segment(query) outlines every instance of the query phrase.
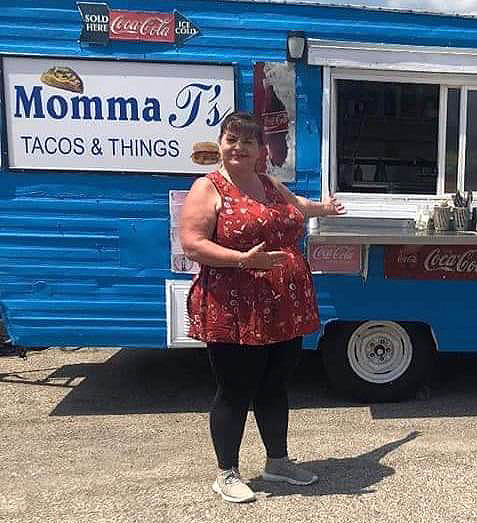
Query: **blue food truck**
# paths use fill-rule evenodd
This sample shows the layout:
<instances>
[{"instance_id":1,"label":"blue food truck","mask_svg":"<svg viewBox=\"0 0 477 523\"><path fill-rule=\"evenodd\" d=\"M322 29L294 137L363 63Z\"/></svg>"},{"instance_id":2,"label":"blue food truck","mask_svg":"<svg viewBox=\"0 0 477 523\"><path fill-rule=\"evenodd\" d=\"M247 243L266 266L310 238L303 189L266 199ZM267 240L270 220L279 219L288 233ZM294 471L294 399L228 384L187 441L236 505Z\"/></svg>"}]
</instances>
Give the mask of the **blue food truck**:
<instances>
[{"instance_id":1,"label":"blue food truck","mask_svg":"<svg viewBox=\"0 0 477 523\"><path fill-rule=\"evenodd\" d=\"M436 352L476 352L474 321L476 314L477 244L472 197L477 185L477 20L468 12L426 12L414 8L392 9L392 3L357 7L314 1L110 0L106 3L65 0L3 0L0 18L1 107L0 226L0 344L22 350L58 346L81 346L137 348L173 348L202 346L187 336L186 296L198 266L184 256L178 237L181 204L194 179L215 167L193 162L193 144L216 140L221 120L232 110L253 110L264 123L267 146L264 168L298 193L317 200L334 192L349 210L346 216L309 221L304 246L313 272L321 319L321 331L305 338L305 348L321 350L326 371L333 385L358 398L372 401L395 400L409 396L428 376Z\"/></svg>"}]
</instances>

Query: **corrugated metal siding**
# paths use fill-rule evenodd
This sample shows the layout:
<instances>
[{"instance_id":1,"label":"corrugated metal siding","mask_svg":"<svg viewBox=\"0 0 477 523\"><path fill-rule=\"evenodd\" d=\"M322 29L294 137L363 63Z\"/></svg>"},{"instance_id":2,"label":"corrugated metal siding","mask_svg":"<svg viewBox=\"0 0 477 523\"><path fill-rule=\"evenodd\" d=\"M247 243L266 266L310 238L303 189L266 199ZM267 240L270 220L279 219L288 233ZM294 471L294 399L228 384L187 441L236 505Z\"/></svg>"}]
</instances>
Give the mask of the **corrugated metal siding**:
<instances>
[{"instance_id":1,"label":"corrugated metal siding","mask_svg":"<svg viewBox=\"0 0 477 523\"><path fill-rule=\"evenodd\" d=\"M85 345L164 346L166 328L164 280L171 277L167 245L169 241L168 187L187 187L191 181L168 177L124 176L119 179L112 176L42 174L41 186L32 180L40 175L20 174L4 176L20 179L14 198L0 200L0 298L3 304L9 333L18 344L30 346L61 345ZM51 185L46 184L48 175L55 180ZM131 237L131 224L135 225L135 236ZM65 183L58 184L58 175Z\"/></svg>"},{"instance_id":2,"label":"corrugated metal siding","mask_svg":"<svg viewBox=\"0 0 477 523\"><path fill-rule=\"evenodd\" d=\"M189 177L55 173L9 173L4 169L0 181L0 297L9 332L16 343L26 346L67 345L115 345L137 347L164 347L166 342L166 324L164 279L179 277L169 272L169 224L168 193L170 189L188 189L193 179ZM265 33L263 15L255 16L242 6L225 6L210 2L110 2L110 7L118 9L170 11L174 8L193 20L204 34L180 48L155 44L116 42L105 48L81 48L78 42L81 26L80 14L74 1L24 1L19 4L6 1L0 11L0 52L6 53L80 57L119 58L136 60L237 63L238 107L252 109L252 57L264 60L283 60L285 55L283 22Z\"/></svg>"},{"instance_id":3,"label":"corrugated metal siding","mask_svg":"<svg viewBox=\"0 0 477 523\"><path fill-rule=\"evenodd\" d=\"M315 284L320 291L320 313L323 323L335 319L344 319L353 321L384 320L421 322L432 326L440 351L462 351L475 352L477 348L473 326L477 312L475 297L477 286L477 281L449 281L397 280L384 278L384 246L373 246L370 251L368 276L366 281L354 276L324 275L315 278Z\"/></svg>"},{"instance_id":4,"label":"corrugated metal siding","mask_svg":"<svg viewBox=\"0 0 477 523\"><path fill-rule=\"evenodd\" d=\"M11 174L4 167L0 177L0 309L6 317L9 334L19 344L27 346L65 345L110 345L155 347L166 346L164 279L178 277L169 272L169 229L168 190L187 189L193 181L191 177L32 172ZM477 39L477 21L453 18L314 6L192 0L175 2L110 0L109 7L116 9L169 11L176 9L200 27L202 34L181 47L135 42L116 42L105 48L81 48L78 43L81 27L81 17L74 0L21 0L3 0L0 11L0 53L181 62L237 63L237 106L242 109L252 109L252 65L254 61L284 61L287 31L304 29L310 37L342 40L475 47ZM297 83L297 182L294 189L318 198L320 194L319 167L320 163L321 69L299 64Z\"/></svg>"}]
</instances>

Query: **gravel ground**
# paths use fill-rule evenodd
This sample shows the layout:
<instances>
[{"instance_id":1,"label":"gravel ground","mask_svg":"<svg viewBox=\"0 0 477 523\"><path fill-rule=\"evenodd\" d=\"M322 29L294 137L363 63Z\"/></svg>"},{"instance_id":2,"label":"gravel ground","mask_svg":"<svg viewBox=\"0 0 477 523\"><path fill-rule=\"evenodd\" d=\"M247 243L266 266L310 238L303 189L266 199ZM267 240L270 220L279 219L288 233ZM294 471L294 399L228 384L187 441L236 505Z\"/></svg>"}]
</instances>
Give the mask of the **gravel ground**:
<instances>
[{"instance_id":1,"label":"gravel ground","mask_svg":"<svg viewBox=\"0 0 477 523\"><path fill-rule=\"evenodd\" d=\"M30 354L26 360L10 357L0 358L1 435L0 444L0 520L10 523L83 522L279 522L477 522L475 495L477 485L476 464L477 365L475 360L455 359L443 362L428 399L395 404L359 405L338 397L327 388L317 353L305 354L291 384L290 454L319 475L321 481L310 487L297 487L263 482L260 478L264 457L252 413L248 421L241 454L241 472L257 493L257 502L240 506L223 502L210 490L216 469L208 433L208 406L214 394L214 385L204 351L176 351L85 349L78 351L51 350Z\"/></svg>"}]
</instances>

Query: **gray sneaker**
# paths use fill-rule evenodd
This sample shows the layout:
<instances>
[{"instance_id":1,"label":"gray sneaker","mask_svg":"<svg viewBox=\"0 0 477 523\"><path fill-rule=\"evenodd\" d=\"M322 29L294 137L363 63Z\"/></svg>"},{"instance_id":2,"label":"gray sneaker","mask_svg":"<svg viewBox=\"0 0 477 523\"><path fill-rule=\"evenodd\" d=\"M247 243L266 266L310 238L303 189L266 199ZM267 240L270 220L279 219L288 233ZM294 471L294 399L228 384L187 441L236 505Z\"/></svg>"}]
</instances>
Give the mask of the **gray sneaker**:
<instances>
[{"instance_id":1,"label":"gray sneaker","mask_svg":"<svg viewBox=\"0 0 477 523\"><path fill-rule=\"evenodd\" d=\"M268 458L267 459L262 478L267 481L280 481L287 482L294 485L309 485L317 481L318 477L314 474L291 461L288 457L276 459Z\"/></svg>"},{"instance_id":2,"label":"gray sneaker","mask_svg":"<svg viewBox=\"0 0 477 523\"><path fill-rule=\"evenodd\" d=\"M221 495L224 500L229 502L242 503L252 501L256 499L255 493L248 487L242 479L238 470L234 468L220 472L219 473L212 487L215 492Z\"/></svg>"}]
</instances>

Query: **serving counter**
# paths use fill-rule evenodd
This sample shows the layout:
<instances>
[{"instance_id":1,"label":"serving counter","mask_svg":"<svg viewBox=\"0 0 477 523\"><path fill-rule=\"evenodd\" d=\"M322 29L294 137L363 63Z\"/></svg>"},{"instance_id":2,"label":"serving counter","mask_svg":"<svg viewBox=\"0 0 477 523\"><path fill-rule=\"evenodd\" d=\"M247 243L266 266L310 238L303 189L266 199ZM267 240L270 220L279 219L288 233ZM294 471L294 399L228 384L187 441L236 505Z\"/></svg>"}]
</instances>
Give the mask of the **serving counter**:
<instances>
[{"instance_id":1,"label":"serving counter","mask_svg":"<svg viewBox=\"0 0 477 523\"><path fill-rule=\"evenodd\" d=\"M437 232L417 229L413 217L398 218L394 217L390 218L358 217L346 215L344 216L330 216L310 220L308 230L308 241L317 241L324 244L350 244L373 245L430 245L465 245L477 242L477 231L453 231Z\"/></svg>"},{"instance_id":2,"label":"serving counter","mask_svg":"<svg viewBox=\"0 0 477 523\"><path fill-rule=\"evenodd\" d=\"M399 277L419 278L423 276L444 279L460 276L456 273L465 273L466 277L477 277L477 231L452 231L438 232L416 229L414 219L388 218L360 218L345 216L347 217L327 217L311 223L307 238L307 256L313 273L326 274L359 274L367 279L370 251L372 246L384 246L384 278ZM439 265L439 271L434 267L430 268L430 263Z\"/></svg>"},{"instance_id":3,"label":"serving counter","mask_svg":"<svg viewBox=\"0 0 477 523\"><path fill-rule=\"evenodd\" d=\"M389 230L385 231L381 230L373 230L365 228L360 228L347 232L343 231L321 230L314 232L310 232L308 236L308 241L317 242L324 244L346 244L375 245L444 245L462 245L477 244L477 231L459 231L431 232L414 230L400 231Z\"/></svg>"}]
</instances>

